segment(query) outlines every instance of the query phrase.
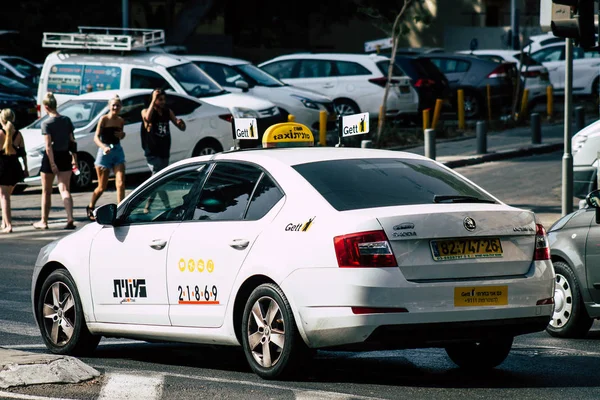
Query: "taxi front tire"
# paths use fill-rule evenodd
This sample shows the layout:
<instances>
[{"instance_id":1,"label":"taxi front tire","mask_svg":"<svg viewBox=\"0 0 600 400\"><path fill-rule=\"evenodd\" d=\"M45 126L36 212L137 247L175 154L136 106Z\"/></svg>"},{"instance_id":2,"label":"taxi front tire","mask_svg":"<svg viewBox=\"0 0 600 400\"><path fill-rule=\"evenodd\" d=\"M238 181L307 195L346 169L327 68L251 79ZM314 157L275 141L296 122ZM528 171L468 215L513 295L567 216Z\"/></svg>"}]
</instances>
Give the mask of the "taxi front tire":
<instances>
[{"instance_id":1,"label":"taxi front tire","mask_svg":"<svg viewBox=\"0 0 600 400\"><path fill-rule=\"evenodd\" d=\"M87 328L78 291L71 275L64 269L57 269L50 274L44 282L38 295L37 308L37 316L42 338L47 347L52 353L64 355L87 355L94 351L102 337L92 335Z\"/></svg>"},{"instance_id":2,"label":"taxi front tire","mask_svg":"<svg viewBox=\"0 0 600 400\"><path fill-rule=\"evenodd\" d=\"M302 363L309 360L311 353L298 332L295 320L289 302L281 289L275 284L267 283L259 286L251 293L246 303L242 319L242 345L248 362L255 373L264 379L283 379L291 377L298 372Z\"/></svg>"},{"instance_id":3,"label":"taxi front tire","mask_svg":"<svg viewBox=\"0 0 600 400\"><path fill-rule=\"evenodd\" d=\"M502 363L507 357L512 347L513 337L507 337L487 341L458 344L446 347L446 352L448 356L455 364L461 368L470 370L489 369L496 367Z\"/></svg>"}]
</instances>

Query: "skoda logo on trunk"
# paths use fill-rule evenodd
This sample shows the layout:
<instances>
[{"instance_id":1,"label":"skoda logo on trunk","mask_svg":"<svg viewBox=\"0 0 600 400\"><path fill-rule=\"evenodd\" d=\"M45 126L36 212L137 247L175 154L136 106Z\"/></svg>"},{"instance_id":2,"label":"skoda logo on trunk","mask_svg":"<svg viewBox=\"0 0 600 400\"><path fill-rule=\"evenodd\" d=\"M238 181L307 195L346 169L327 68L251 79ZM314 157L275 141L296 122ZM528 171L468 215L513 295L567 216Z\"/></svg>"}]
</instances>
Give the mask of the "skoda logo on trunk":
<instances>
[{"instance_id":1,"label":"skoda logo on trunk","mask_svg":"<svg viewBox=\"0 0 600 400\"><path fill-rule=\"evenodd\" d=\"M476 225L475 220L470 217L466 217L463 222L463 224L466 230L470 231L474 231L476 229Z\"/></svg>"}]
</instances>

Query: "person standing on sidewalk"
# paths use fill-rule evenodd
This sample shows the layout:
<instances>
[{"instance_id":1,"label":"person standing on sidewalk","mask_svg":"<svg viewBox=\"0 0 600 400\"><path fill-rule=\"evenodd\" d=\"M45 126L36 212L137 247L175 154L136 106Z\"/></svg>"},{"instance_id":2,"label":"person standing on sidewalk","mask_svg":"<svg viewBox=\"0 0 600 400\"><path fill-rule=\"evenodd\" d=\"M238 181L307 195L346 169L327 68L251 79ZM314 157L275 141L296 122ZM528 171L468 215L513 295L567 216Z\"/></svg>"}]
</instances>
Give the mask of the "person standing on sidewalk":
<instances>
[{"instance_id":1,"label":"person standing on sidewalk","mask_svg":"<svg viewBox=\"0 0 600 400\"><path fill-rule=\"evenodd\" d=\"M12 233L11 204L11 195L15 185L26 177L19 161L20 153L19 149L24 149L24 141L22 135L16 129L13 123L15 118L13 110L5 109L0 112L0 121L2 128L0 132L0 203L2 210L2 233Z\"/></svg>"},{"instance_id":2,"label":"person standing on sidewalk","mask_svg":"<svg viewBox=\"0 0 600 400\"><path fill-rule=\"evenodd\" d=\"M41 126L45 141L45 150L40 169L42 181L42 198L41 203L42 213L41 220L32 225L37 229L48 229L48 219L51 206L51 197L55 175L58 180L58 186L67 216L67 223L64 229L75 229L73 217L73 202L70 191L70 183L73 167L77 166L76 149L76 143L74 137L74 127L70 118L60 115L57 111L57 101L52 93L47 93L42 102L48 117Z\"/></svg>"},{"instance_id":3,"label":"person standing on sidewalk","mask_svg":"<svg viewBox=\"0 0 600 400\"><path fill-rule=\"evenodd\" d=\"M146 159L150 170L153 175L164 168L169 164L170 151L171 147L171 138L169 122L171 122L182 131L185 131L186 127L185 123L180 119L176 118L175 114L166 105L166 93L161 89L155 89L152 94L151 102L148 108L142 110L141 140Z\"/></svg>"},{"instance_id":4,"label":"person standing on sidewalk","mask_svg":"<svg viewBox=\"0 0 600 400\"><path fill-rule=\"evenodd\" d=\"M107 187L111 169L114 171L116 183L117 197L118 204L123 200L125 193L125 157L123 149L120 142L125 136L124 129L124 119L119 114L123 104L117 95L109 101L109 113L101 117L98 123L95 136L94 141L99 148L97 154L95 163L98 180L98 187L94 190L89 204L86 208L87 217L93 222L95 219L93 213L96 203Z\"/></svg>"}]
</instances>

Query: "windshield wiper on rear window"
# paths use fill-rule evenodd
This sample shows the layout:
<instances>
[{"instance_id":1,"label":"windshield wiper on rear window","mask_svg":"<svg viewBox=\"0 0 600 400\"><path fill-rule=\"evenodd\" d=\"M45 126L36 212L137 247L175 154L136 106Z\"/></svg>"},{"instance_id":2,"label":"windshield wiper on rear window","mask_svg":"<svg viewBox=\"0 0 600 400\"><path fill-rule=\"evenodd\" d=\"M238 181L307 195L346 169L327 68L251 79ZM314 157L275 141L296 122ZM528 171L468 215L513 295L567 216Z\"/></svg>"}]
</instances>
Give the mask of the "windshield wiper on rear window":
<instances>
[{"instance_id":1,"label":"windshield wiper on rear window","mask_svg":"<svg viewBox=\"0 0 600 400\"><path fill-rule=\"evenodd\" d=\"M485 199L481 199L473 196L461 195L434 195L433 200L434 203L443 203L447 202L456 203L485 203L494 204L497 203L493 200Z\"/></svg>"}]
</instances>

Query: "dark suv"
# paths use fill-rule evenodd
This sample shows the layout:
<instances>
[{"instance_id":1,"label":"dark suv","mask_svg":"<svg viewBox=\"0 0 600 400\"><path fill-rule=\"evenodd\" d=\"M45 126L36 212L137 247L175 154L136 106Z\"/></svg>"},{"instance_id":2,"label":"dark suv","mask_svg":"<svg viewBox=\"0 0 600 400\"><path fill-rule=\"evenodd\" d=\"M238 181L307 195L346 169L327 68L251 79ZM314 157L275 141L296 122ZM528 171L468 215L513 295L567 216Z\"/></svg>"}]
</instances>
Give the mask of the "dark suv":
<instances>
[{"instance_id":1,"label":"dark suv","mask_svg":"<svg viewBox=\"0 0 600 400\"><path fill-rule=\"evenodd\" d=\"M447 79L444 75L428 58L401 55L396 57L395 62L403 72L412 79L412 84L419 96L419 111L429 108L434 108L437 99L449 100L451 92L449 83Z\"/></svg>"}]
</instances>

